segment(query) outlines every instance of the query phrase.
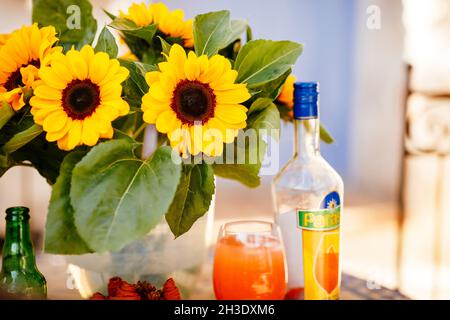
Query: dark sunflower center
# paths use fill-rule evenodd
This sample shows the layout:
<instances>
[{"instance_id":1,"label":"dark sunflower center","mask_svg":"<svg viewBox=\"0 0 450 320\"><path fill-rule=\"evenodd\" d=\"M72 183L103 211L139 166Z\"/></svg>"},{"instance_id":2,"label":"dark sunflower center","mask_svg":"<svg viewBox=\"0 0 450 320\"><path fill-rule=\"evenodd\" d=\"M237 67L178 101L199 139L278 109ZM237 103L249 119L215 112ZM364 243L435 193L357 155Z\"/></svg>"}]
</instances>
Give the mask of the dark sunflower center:
<instances>
[{"instance_id":1,"label":"dark sunflower center","mask_svg":"<svg viewBox=\"0 0 450 320\"><path fill-rule=\"evenodd\" d=\"M83 80L76 79L69 83L62 93L62 105L67 114L73 119L83 119L91 115L100 104L100 89L98 85L91 82L89 79Z\"/></svg>"},{"instance_id":2,"label":"dark sunflower center","mask_svg":"<svg viewBox=\"0 0 450 320\"><path fill-rule=\"evenodd\" d=\"M204 123L209 119L214 116L214 111L216 104L216 98L214 93L208 84L206 84L196 81L182 80L184 81L179 82L174 91L171 106L177 115L179 120L186 124L193 124L197 121Z\"/></svg>"},{"instance_id":3,"label":"dark sunflower center","mask_svg":"<svg viewBox=\"0 0 450 320\"><path fill-rule=\"evenodd\" d=\"M4 85L5 89L9 91L19 87L19 86L23 86L21 72L20 74L20 69L29 65L31 65L35 66L39 69L40 64L39 60L33 60L28 63L29 64L24 64L21 66L10 75Z\"/></svg>"}]
</instances>

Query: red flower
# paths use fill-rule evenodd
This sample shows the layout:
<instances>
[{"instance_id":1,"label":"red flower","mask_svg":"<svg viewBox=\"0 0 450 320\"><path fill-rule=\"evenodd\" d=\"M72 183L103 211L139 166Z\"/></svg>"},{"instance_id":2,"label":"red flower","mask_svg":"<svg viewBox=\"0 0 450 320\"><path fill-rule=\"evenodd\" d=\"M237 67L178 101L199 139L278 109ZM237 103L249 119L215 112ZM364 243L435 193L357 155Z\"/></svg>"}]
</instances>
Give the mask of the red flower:
<instances>
[{"instance_id":1,"label":"red flower","mask_svg":"<svg viewBox=\"0 0 450 320\"><path fill-rule=\"evenodd\" d=\"M171 278L170 278L164 283L163 290L163 299L166 300L181 300L181 296L179 290L176 286L174 280Z\"/></svg>"},{"instance_id":2,"label":"red flower","mask_svg":"<svg viewBox=\"0 0 450 320\"><path fill-rule=\"evenodd\" d=\"M108 300L108 297L107 297L102 294L98 292L97 293L93 293L95 294L89 299L92 300Z\"/></svg>"},{"instance_id":3,"label":"red flower","mask_svg":"<svg viewBox=\"0 0 450 320\"><path fill-rule=\"evenodd\" d=\"M90 299L93 300L161 300L181 300L180 292L176 286L174 280L171 278L166 281L162 290L157 290L152 284L145 281L135 284L131 284L118 277L114 277L109 280L108 287L108 297L98 292L93 295Z\"/></svg>"},{"instance_id":4,"label":"red flower","mask_svg":"<svg viewBox=\"0 0 450 320\"><path fill-rule=\"evenodd\" d=\"M118 288L123 282L123 280L119 277L114 277L110 279L108 285L108 295L111 296L116 296L116 293Z\"/></svg>"}]
</instances>

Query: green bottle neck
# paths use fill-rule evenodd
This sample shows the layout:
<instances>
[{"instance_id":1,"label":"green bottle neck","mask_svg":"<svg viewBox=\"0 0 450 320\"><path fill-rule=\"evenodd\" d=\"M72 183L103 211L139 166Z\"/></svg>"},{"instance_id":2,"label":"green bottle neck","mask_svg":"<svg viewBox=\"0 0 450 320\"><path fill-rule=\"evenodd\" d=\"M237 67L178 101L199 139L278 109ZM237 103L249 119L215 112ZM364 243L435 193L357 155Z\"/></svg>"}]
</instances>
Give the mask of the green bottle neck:
<instances>
[{"instance_id":1,"label":"green bottle neck","mask_svg":"<svg viewBox=\"0 0 450 320\"><path fill-rule=\"evenodd\" d=\"M3 257L2 270L4 272L19 270L35 270L36 268L34 252L31 239L28 210L21 208L14 211L7 211L6 222L6 228L5 241L2 254Z\"/></svg>"},{"instance_id":2,"label":"green bottle neck","mask_svg":"<svg viewBox=\"0 0 450 320\"><path fill-rule=\"evenodd\" d=\"M295 134L294 143L294 158L301 158L303 159L313 157L320 156L319 131L320 125L318 117L311 119L296 119L294 122L294 136Z\"/></svg>"}]
</instances>

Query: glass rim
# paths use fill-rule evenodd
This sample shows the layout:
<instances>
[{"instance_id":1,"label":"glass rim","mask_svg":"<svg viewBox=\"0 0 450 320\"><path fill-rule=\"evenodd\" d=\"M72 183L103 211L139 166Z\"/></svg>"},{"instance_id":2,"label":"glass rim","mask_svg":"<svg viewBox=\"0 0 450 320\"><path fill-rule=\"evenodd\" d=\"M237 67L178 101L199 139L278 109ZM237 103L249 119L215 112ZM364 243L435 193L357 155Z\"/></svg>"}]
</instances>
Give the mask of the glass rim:
<instances>
[{"instance_id":1,"label":"glass rim","mask_svg":"<svg viewBox=\"0 0 450 320\"><path fill-rule=\"evenodd\" d=\"M276 223L268 221L260 220L238 220L225 223L221 226L220 230L222 234L265 234L273 232L275 230L277 230L278 226ZM246 225L256 225L265 226L269 227L265 229L250 230L242 229L236 230L230 229L230 227L237 226L244 226Z\"/></svg>"}]
</instances>

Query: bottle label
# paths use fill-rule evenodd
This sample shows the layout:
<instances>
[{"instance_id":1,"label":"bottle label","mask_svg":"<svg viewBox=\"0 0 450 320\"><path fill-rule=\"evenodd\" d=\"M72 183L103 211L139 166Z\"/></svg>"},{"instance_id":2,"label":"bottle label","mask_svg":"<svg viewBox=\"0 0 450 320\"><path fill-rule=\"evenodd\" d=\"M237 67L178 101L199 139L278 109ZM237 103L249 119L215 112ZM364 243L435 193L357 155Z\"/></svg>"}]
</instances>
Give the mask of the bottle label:
<instances>
[{"instance_id":1,"label":"bottle label","mask_svg":"<svg viewBox=\"0 0 450 320\"><path fill-rule=\"evenodd\" d=\"M339 228L340 224L340 198L338 192L332 192L325 197L320 206L321 209L317 210L298 210L297 215L298 228L306 230L319 231L324 231L331 230Z\"/></svg>"},{"instance_id":2,"label":"bottle label","mask_svg":"<svg viewBox=\"0 0 450 320\"><path fill-rule=\"evenodd\" d=\"M304 295L306 300L334 300L339 298L340 292L340 223L341 202L338 192L331 192L323 199L318 210L298 210L298 227L301 229L302 235L304 270Z\"/></svg>"}]
</instances>

